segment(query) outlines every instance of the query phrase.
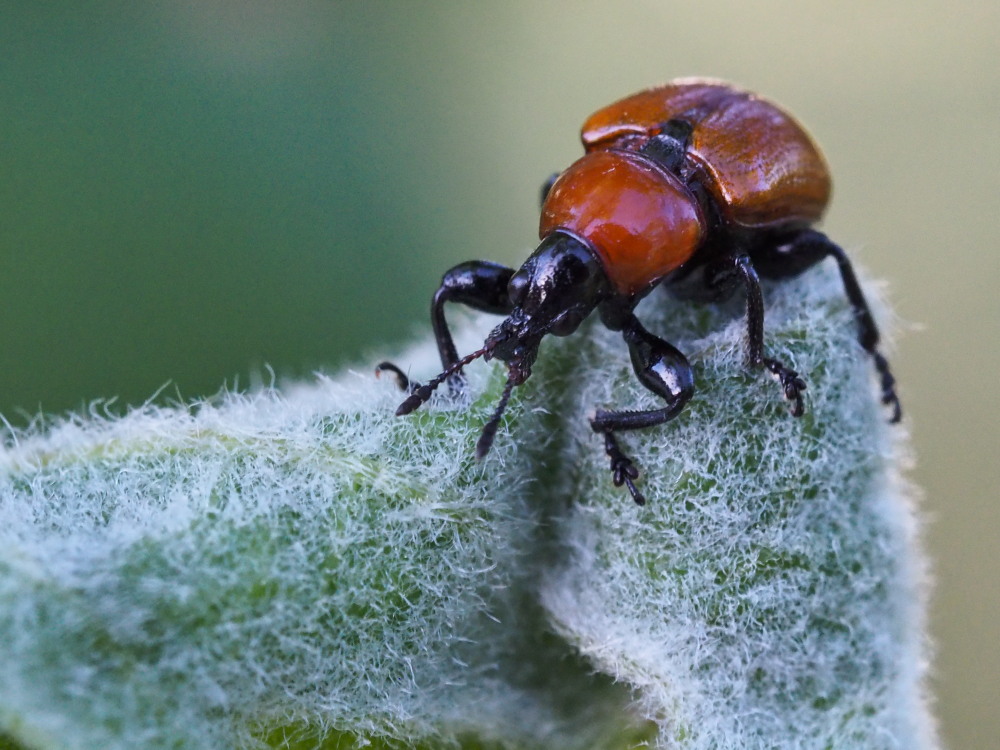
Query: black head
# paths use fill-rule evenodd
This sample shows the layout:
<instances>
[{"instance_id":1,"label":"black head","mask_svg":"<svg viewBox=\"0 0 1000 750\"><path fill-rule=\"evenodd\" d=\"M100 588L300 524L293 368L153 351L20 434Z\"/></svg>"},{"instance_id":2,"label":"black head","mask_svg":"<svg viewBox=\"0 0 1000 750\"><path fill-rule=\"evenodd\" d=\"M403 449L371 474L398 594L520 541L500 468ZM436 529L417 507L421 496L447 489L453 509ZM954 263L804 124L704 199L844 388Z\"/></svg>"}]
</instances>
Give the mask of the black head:
<instances>
[{"instance_id":1,"label":"black head","mask_svg":"<svg viewBox=\"0 0 1000 750\"><path fill-rule=\"evenodd\" d=\"M547 334L563 336L573 333L598 304L610 294L610 283L598 259L585 243L568 233L557 230L548 235L536 250L510 278L507 291L508 302L513 309L509 316L489 334L482 348L456 361L426 384L416 388L397 410L397 415L408 414L427 401L438 386L477 358L502 360L508 367L508 380L496 410L484 427L475 452L480 459L489 451L499 422L514 388L528 379L542 339Z\"/></svg>"},{"instance_id":2,"label":"black head","mask_svg":"<svg viewBox=\"0 0 1000 750\"><path fill-rule=\"evenodd\" d=\"M486 359L499 359L508 364L512 384L519 385L528 378L542 338L548 334L563 336L573 333L609 291L609 282L597 257L584 242L565 232L557 231L548 235L512 277L508 285L508 297L514 309L508 317L490 333L485 342Z\"/></svg>"},{"instance_id":3,"label":"black head","mask_svg":"<svg viewBox=\"0 0 1000 750\"><path fill-rule=\"evenodd\" d=\"M609 293L610 285L602 266L588 246L567 232L555 231L546 237L535 251L509 280L508 299L514 308L510 315L488 335L483 347L486 359L499 359L508 365L508 381L497 407L484 427L476 448L476 457L483 458L491 447L499 421L506 407L513 388L527 381L542 338L548 334L563 336L573 333L598 304Z\"/></svg>"}]
</instances>

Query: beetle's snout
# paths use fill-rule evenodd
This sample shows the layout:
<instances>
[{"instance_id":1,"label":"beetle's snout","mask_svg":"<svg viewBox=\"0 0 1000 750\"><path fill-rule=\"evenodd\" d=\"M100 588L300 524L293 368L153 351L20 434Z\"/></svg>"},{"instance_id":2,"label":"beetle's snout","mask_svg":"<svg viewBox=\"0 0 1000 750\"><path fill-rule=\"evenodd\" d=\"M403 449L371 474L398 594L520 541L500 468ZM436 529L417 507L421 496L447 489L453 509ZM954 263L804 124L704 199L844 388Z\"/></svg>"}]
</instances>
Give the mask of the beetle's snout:
<instances>
[{"instance_id":1,"label":"beetle's snout","mask_svg":"<svg viewBox=\"0 0 1000 750\"><path fill-rule=\"evenodd\" d=\"M531 319L518 310L505 320L490 333L484 345L487 350L486 359L498 359L506 363L510 371L510 377L514 385L520 385L531 375L531 367L536 358L541 337L533 329Z\"/></svg>"}]
</instances>

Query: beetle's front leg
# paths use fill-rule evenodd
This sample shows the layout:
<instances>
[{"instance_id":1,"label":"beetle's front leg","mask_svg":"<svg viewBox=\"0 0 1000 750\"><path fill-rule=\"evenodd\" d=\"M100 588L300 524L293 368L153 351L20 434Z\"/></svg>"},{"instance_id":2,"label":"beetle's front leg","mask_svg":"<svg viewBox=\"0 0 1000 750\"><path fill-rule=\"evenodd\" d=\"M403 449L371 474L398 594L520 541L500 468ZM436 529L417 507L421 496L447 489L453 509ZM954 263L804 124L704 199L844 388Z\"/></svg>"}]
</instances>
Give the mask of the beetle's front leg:
<instances>
[{"instance_id":1,"label":"beetle's front leg","mask_svg":"<svg viewBox=\"0 0 1000 750\"><path fill-rule=\"evenodd\" d=\"M446 370L460 360L444 314L445 302L459 303L483 312L508 315L513 309L508 296L507 286L515 270L489 261L468 261L452 268L445 273L431 303L431 320L443 368ZM402 390L413 391L420 387L412 381L392 362L381 362L375 372L392 372ZM449 377L447 381L452 394L459 393L464 384L464 378L459 371Z\"/></svg>"},{"instance_id":2,"label":"beetle's front leg","mask_svg":"<svg viewBox=\"0 0 1000 750\"><path fill-rule=\"evenodd\" d=\"M610 459L614 485L619 486L625 484L637 504L644 505L645 499L633 483L639 474L630 458L622 452L615 436L614 431L639 429L665 423L677 415L692 396L694 387L693 373L686 357L673 346L645 330L634 315L629 315L622 330L624 338L628 345L633 368L641 384L668 402L664 408L641 411L612 411L598 410L591 420L591 429L604 435L606 452Z\"/></svg>"},{"instance_id":3,"label":"beetle's front leg","mask_svg":"<svg viewBox=\"0 0 1000 750\"><path fill-rule=\"evenodd\" d=\"M709 287L721 289L742 284L746 295L747 347L745 357L746 366L753 368L763 367L780 382L786 400L791 402L791 415L798 417L804 413L803 392L806 388L806 384L796 371L786 366L778 360L764 356L764 304L759 278L748 255L738 255L724 258L711 268L706 277Z\"/></svg>"}]
</instances>

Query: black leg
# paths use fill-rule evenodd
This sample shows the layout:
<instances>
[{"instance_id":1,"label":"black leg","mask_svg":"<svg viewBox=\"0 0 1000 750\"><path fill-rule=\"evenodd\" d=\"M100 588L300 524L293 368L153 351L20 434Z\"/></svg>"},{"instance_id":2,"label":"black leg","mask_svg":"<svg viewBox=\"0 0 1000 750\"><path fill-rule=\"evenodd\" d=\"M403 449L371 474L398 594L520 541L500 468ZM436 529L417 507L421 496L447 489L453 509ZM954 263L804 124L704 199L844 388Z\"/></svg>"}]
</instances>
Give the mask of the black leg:
<instances>
[{"instance_id":1,"label":"black leg","mask_svg":"<svg viewBox=\"0 0 1000 750\"><path fill-rule=\"evenodd\" d=\"M629 457L623 453L613 432L604 432L605 452L610 459L613 483L617 488L625 484L636 504L644 505L646 500L643 494L639 491L634 482L638 475L638 471Z\"/></svg>"},{"instance_id":2,"label":"black leg","mask_svg":"<svg viewBox=\"0 0 1000 750\"><path fill-rule=\"evenodd\" d=\"M389 372L394 378L399 389L406 392L411 393L419 386L419 383L413 381L396 365L390 361L383 361L376 366L375 371L376 377L380 377L382 373Z\"/></svg>"},{"instance_id":3,"label":"black leg","mask_svg":"<svg viewBox=\"0 0 1000 750\"><path fill-rule=\"evenodd\" d=\"M508 315L514 310L508 298L507 287L514 270L505 266L487 261L469 261L455 266L444 274L442 281L432 300L431 309L431 319L443 367L445 370L459 360L444 314L444 302L450 302L463 304L477 310L490 313ZM460 382L458 374L450 382Z\"/></svg>"},{"instance_id":4,"label":"black leg","mask_svg":"<svg viewBox=\"0 0 1000 750\"><path fill-rule=\"evenodd\" d=\"M645 330L634 315L628 315L622 330L624 338L628 345L633 367L642 385L666 400L668 404L664 408L642 411L612 411L598 410L591 420L591 429L604 435L606 452L610 459L614 485L619 486L625 484L637 504L644 505L645 499L633 482L639 475L633 463L621 450L614 435L615 431L646 428L667 422L678 414L693 394L693 374L689 363L682 353L673 346Z\"/></svg>"},{"instance_id":5,"label":"black leg","mask_svg":"<svg viewBox=\"0 0 1000 750\"><path fill-rule=\"evenodd\" d=\"M778 360L764 356L764 302L759 280L753 264L747 254L723 258L714 265L706 277L709 286L714 289L725 290L741 284L746 294L747 335L745 361L748 367L754 368L763 367L779 381L785 398L791 403L790 409L793 416L800 417L804 411L802 392L806 389L806 384L796 371L786 366Z\"/></svg>"},{"instance_id":6,"label":"black leg","mask_svg":"<svg viewBox=\"0 0 1000 750\"><path fill-rule=\"evenodd\" d=\"M498 314L510 314L513 308L508 298L507 285L515 270L487 261L469 261L456 266L445 273L431 303L431 320L443 368L447 369L460 360L444 314L444 303L449 302L461 303L479 311ZM392 362L381 362L376 369L376 373L391 372L402 389L413 392L420 388L419 384L413 382ZM447 382L453 395L461 390L465 379L459 371L448 376Z\"/></svg>"},{"instance_id":7,"label":"black leg","mask_svg":"<svg viewBox=\"0 0 1000 750\"><path fill-rule=\"evenodd\" d=\"M870 354L879 377L882 403L891 408L890 422L899 422L902 413L900 402L895 390L895 381L887 361L878 349L880 338L875 322L849 259L843 249L822 233L814 230L807 230L798 234L788 242L771 246L766 246L754 252L754 260L763 275L773 278L782 278L796 275L827 257L831 257L837 262L847 298L851 305L858 328L858 340L864 350Z\"/></svg>"}]
</instances>

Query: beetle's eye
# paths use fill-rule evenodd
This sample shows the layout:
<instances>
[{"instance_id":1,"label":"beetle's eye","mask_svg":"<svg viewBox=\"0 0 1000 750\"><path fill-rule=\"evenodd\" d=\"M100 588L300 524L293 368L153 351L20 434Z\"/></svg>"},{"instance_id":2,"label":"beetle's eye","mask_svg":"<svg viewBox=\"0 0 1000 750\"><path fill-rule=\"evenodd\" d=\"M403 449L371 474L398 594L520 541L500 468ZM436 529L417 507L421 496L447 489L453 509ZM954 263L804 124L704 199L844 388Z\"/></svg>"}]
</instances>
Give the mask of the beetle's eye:
<instances>
[{"instance_id":1,"label":"beetle's eye","mask_svg":"<svg viewBox=\"0 0 1000 750\"><path fill-rule=\"evenodd\" d=\"M576 331L585 316L581 314L579 310L569 310L557 318L552 325L549 332L556 336L567 336Z\"/></svg>"},{"instance_id":2,"label":"beetle's eye","mask_svg":"<svg viewBox=\"0 0 1000 750\"><path fill-rule=\"evenodd\" d=\"M511 278L508 284L508 297L512 305L516 307L521 305L524 299L529 283L528 275L522 271L518 271Z\"/></svg>"}]
</instances>

